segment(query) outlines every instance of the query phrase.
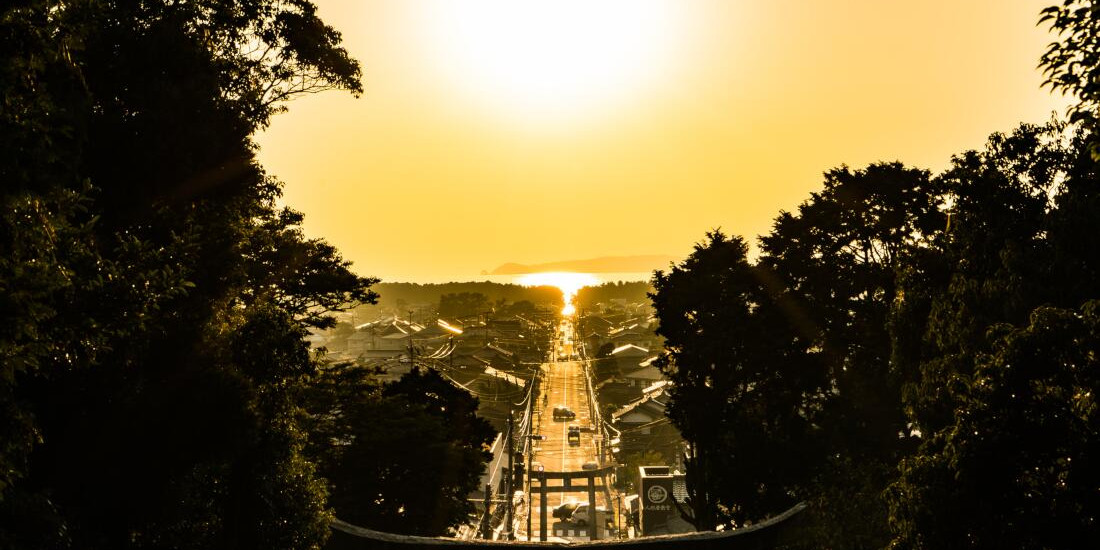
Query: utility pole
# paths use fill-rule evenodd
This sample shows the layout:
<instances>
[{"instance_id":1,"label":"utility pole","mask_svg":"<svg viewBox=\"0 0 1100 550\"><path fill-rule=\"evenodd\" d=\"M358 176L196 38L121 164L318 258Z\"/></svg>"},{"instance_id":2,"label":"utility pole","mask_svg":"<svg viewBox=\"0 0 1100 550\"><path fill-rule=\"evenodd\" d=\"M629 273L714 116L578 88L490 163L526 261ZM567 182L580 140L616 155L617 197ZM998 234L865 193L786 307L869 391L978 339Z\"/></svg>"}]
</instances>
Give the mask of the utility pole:
<instances>
[{"instance_id":1,"label":"utility pole","mask_svg":"<svg viewBox=\"0 0 1100 550\"><path fill-rule=\"evenodd\" d=\"M482 519L482 523L480 527L481 535L483 539L490 539L491 521L491 513L490 515L492 489L490 484L486 484L485 489L484 504L485 512Z\"/></svg>"},{"instance_id":2,"label":"utility pole","mask_svg":"<svg viewBox=\"0 0 1100 550\"><path fill-rule=\"evenodd\" d=\"M525 494L527 501L527 540L532 541L533 494L531 494L532 462L534 441L541 441L544 437L540 434L536 435L527 435L527 454L526 458L527 464L525 472L526 488Z\"/></svg>"},{"instance_id":3,"label":"utility pole","mask_svg":"<svg viewBox=\"0 0 1100 550\"><path fill-rule=\"evenodd\" d=\"M616 516L617 538L621 539L624 538L622 530L622 521L621 521L623 513L622 507L623 505L623 501L621 491L618 495L618 507Z\"/></svg>"},{"instance_id":4,"label":"utility pole","mask_svg":"<svg viewBox=\"0 0 1100 550\"><path fill-rule=\"evenodd\" d=\"M508 454L508 472L505 478L506 496L506 521L503 533L504 540L512 540L513 536L512 529L513 525L513 500L514 490L513 485L514 473L514 443L513 438L514 414L514 410L509 410L506 441L505 449Z\"/></svg>"},{"instance_id":5,"label":"utility pole","mask_svg":"<svg viewBox=\"0 0 1100 550\"><path fill-rule=\"evenodd\" d=\"M530 480L532 473L531 467L533 451L533 444L532 440L534 437L543 438L540 436L527 435L527 442L528 450L526 459L527 463L525 474L526 487L525 494L527 502L527 540L529 543L532 539L532 522L533 502L530 490L531 484Z\"/></svg>"}]
</instances>

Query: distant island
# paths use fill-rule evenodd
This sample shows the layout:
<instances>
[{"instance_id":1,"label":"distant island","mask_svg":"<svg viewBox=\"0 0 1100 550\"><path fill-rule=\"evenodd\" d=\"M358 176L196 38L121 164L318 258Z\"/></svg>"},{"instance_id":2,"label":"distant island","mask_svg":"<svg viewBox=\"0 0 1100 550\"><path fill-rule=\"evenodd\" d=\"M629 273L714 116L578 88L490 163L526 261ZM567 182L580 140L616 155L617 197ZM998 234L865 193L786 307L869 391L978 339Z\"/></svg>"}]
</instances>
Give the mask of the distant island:
<instances>
[{"instance_id":1,"label":"distant island","mask_svg":"<svg viewBox=\"0 0 1100 550\"><path fill-rule=\"evenodd\" d=\"M571 260L529 265L514 263L504 263L492 271L491 275L510 275L557 271L592 273L623 273L650 272L654 270L667 268L669 264L680 259L667 255L635 255L633 256L612 256L578 260Z\"/></svg>"}]
</instances>

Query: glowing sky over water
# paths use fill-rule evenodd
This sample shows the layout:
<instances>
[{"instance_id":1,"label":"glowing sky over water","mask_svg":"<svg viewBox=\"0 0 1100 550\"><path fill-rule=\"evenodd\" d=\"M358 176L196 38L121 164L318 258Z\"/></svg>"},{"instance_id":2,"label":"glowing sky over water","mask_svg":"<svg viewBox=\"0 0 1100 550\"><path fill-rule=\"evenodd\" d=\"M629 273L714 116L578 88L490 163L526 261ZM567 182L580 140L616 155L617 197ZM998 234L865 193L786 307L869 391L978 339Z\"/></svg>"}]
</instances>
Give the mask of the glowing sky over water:
<instances>
[{"instance_id":1,"label":"glowing sky over water","mask_svg":"<svg viewBox=\"0 0 1100 550\"><path fill-rule=\"evenodd\" d=\"M574 300L578 291L583 287L599 284L600 280L592 274L567 272L544 272L518 276L517 283L524 286L555 286L562 290L564 306L561 314L568 316L573 315L576 311Z\"/></svg>"},{"instance_id":2,"label":"glowing sky over water","mask_svg":"<svg viewBox=\"0 0 1100 550\"><path fill-rule=\"evenodd\" d=\"M306 213L306 232L336 245L360 273L394 281L471 280L505 262L536 263L614 255L661 254L686 255L707 230L717 227L750 237L767 232L779 209L793 209L822 183L821 172L837 166L896 160L937 171L956 153L982 146L988 133L1009 130L1019 122L1043 122L1065 102L1041 89L1036 63L1050 36L1035 24L1038 11L1053 0L928 0L920 3L865 0L316 0L321 16L343 33L345 45L363 63L365 92L359 100L335 91L295 100L259 139L262 163L286 184L285 203Z\"/></svg>"}]
</instances>

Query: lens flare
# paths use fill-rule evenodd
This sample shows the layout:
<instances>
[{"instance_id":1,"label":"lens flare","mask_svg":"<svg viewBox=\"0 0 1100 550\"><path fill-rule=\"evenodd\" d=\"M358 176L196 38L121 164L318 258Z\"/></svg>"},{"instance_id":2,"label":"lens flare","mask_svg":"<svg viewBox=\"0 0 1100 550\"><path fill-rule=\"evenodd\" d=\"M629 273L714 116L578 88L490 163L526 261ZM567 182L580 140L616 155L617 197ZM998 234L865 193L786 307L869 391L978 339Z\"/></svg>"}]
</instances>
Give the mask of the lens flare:
<instances>
[{"instance_id":1,"label":"lens flare","mask_svg":"<svg viewBox=\"0 0 1100 550\"><path fill-rule=\"evenodd\" d=\"M574 300L578 291L585 286L593 286L599 284L599 279L594 275L587 273L563 272L544 272L528 274L521 276L517 279L518 284L525 286L554 286L560 289L563 295L564 306L562 310L562 316L573 316L576 312Z\"/></svg>"}]
</instances>

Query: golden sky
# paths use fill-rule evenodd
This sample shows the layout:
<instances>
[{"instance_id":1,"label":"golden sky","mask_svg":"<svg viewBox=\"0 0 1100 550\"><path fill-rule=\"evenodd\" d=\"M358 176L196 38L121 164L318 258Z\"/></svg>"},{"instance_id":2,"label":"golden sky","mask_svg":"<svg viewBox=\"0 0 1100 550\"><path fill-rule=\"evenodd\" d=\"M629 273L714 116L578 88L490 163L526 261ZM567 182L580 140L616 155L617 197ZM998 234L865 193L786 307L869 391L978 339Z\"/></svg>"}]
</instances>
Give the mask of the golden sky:
<instances>
[{"instance_id":1,"label":"golden sky","mask_svg":"<svg viewBox=\"0 0 1100 550\"><path fill-rule=\"evenodd\" d=\"M285 204L305 212L307 233L336 245L359 273L394 281L471 280L505 262L532 263L632 254L686 255L707 230L718 227L751 238L766 232L779 209L791 210L821 185L821 172L836 166L895 160L938 171L955 153L982 146L988 133L1009 130L1020 121L1043 122L1066 104L1043 88L1036 61L1051 36L1035 24L1040 9L1054 0L437 0L314 0L323 19L343 33L345 46L363 64L365 93L358 99L337 91L294 100L259 139L261 162L285 183Z\"/></svg>"}]
</instances>

